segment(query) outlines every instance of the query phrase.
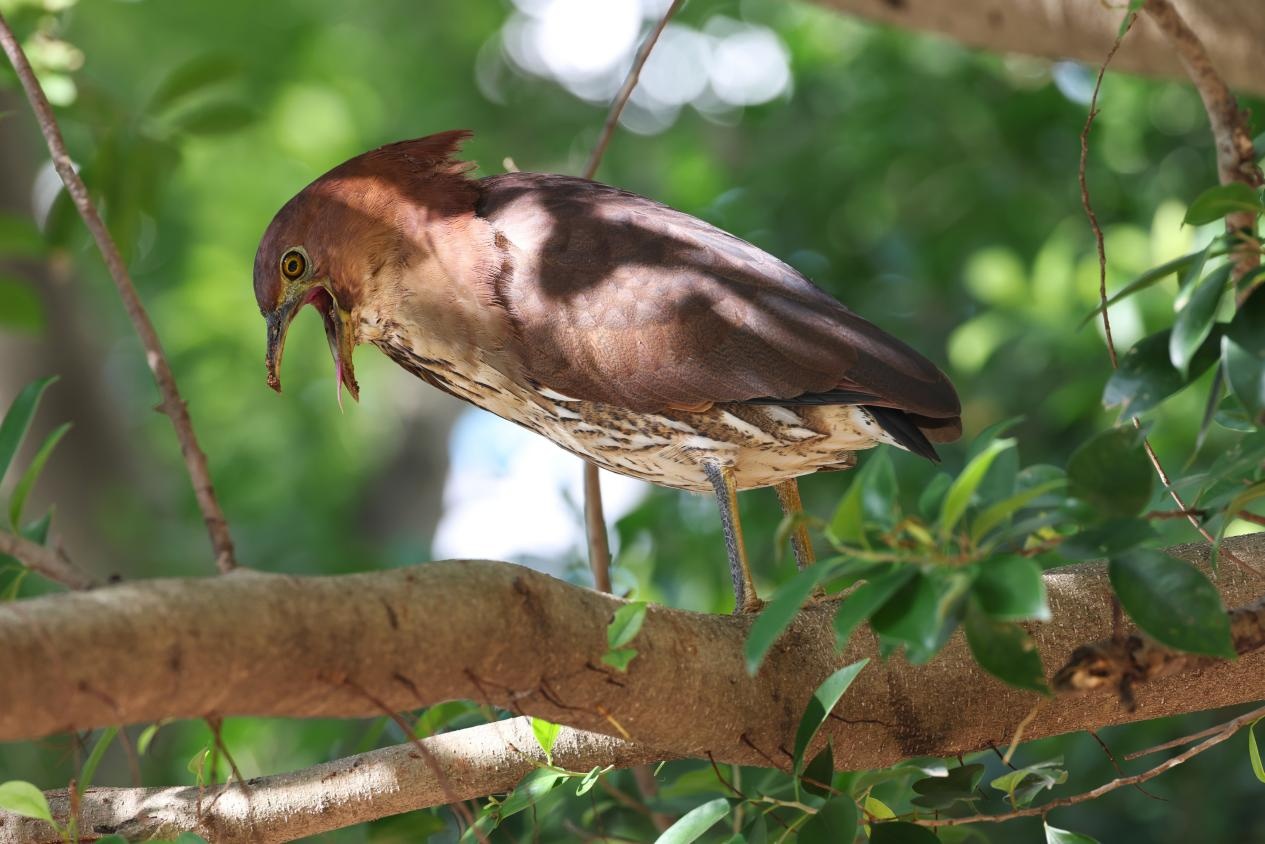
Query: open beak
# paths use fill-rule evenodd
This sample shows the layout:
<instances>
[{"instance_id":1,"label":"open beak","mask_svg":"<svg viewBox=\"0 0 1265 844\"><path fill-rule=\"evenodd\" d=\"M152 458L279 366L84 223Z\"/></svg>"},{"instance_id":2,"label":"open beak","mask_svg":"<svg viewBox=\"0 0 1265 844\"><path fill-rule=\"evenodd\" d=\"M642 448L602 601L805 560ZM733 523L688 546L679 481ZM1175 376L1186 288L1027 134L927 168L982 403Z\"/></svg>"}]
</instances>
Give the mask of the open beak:
<instances>
[{"instance_id":1,"label":"open beak","mask_svg":"<svg viewBox=\"0 0 1265 844\"><path fill-rule=\"evenodd\" d=\"M298 311L305 305L311 304L321 313L335 366L339 406L344 385L353 399L358 400L358 385L355 378L353 361L354 339L350 313L342 309L324 284L297 291L266 316L267 330L267 345L266 360L268 385L277 392L281 391L279 374L286 336L290 325Z\"/></svg>"}]
</instances>

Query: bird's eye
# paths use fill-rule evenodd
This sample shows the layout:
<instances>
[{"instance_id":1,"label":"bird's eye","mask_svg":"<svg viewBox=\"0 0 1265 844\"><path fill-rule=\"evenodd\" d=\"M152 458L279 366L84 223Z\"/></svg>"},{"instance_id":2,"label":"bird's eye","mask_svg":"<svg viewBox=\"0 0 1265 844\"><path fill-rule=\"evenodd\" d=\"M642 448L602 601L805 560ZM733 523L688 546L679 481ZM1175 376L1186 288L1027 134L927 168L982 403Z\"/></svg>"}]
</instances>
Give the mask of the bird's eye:
<instances>
[{"instance_id":1,"label":"bird's eye","mask_svg":"<svg viewBox=\"0 0 1265 844\"><path fill-rule=\"evenodd\" d=\"M289 250L283 257L281 261L281 272L285 278L292 281L298 279L304 274L307 264L305 256L300 252L296 250Z\"/></svg>"}]
</instances>

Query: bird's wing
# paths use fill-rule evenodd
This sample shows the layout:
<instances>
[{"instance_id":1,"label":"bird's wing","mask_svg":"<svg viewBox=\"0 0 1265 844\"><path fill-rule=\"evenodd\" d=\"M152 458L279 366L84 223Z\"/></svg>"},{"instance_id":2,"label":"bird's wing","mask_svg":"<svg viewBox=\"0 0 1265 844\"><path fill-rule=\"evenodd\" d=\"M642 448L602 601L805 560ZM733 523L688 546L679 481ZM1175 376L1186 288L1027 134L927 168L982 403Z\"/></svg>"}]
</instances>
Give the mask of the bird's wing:
<instances>
[{"instance_id":1,"label":"bird's wing","mask_svg":"<svg viewBox=\"0 0 1265 844\"><path fill-rule=\"evenodd\" d=\"M786 264L714 226L650 200L594 182L556 175L517 173L483 179L478 210L506 240L511 260L498 290L516 328L515 351L526 374L544 386L568 396L640 410L701 407L714 402L758 401L869 404L906 411L928 421L956 419L959 401L947 377L919 353L849 311Z\"/></svg>"}]
</instances>

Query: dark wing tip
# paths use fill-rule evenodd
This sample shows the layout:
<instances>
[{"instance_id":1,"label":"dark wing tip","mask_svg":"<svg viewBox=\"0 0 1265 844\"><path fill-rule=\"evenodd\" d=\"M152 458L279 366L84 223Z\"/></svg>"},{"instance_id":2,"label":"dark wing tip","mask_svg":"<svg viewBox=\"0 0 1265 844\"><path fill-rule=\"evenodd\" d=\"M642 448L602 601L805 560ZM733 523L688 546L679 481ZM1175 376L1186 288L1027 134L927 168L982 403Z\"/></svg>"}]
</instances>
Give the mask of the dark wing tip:
<instances>
[{"instance_id":1,"label":"dark wing tip","mask_svg":"<svg viewBox=\"0 0 1265 844\"><path fill-rule=\"evenodd\" d=\"M899 444L910 452L936 463L940 462L939 456L931 442L923 432L905 412L890 408L875 406L863 406L877 424Z\"/></svg>"}]
</instances>

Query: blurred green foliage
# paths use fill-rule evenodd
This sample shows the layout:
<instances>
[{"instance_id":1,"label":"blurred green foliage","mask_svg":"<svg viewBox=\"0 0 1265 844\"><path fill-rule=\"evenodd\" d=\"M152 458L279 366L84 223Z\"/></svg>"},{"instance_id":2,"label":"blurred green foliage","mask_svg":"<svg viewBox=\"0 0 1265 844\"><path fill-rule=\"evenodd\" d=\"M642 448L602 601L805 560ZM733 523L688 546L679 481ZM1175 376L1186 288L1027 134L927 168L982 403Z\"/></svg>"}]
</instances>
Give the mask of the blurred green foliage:
<instances>
[{"instance_id":1,"label":"blurred green foliage","mask_svg":"<svg viewBox=\"0 0 1265 844\"><path fill-rule=\"evenodd\" d=\"M3 0L60 112L67 140L128 259L190 404L244 563L275 571L335 573L424 559L429 536L381 536L363 528L362 499L407 434L406 410L384 389L391 364L369 350L360 354L363 403L340 416L332 403L325 343L316 320L298 320L290 340L284 401L269 394L262 375L263 330L249 284L256 239L281 203L330 165L378 144L459 126L477 130L465 153L492 174L508 156L522 169L578 172L597 136L604 109L583 103L550 82L519 75L501 58L498 37L511 9L498 0L347 4L328 0L198 3ZM963 397L967 437L942 451L953 476L969 463L976 433L1013 416L1016 448L999 449L975 483L1009 477L1008 496L1052 481L1049 473L1020 478L1018 466L1068 465L1071 452L1116 418L1100 402L1110 374L1100 328L1076 326L1098 304L1098 269L1076 182L1086 69L978 54L938 39L868 26L814 6L762 0L692 0L680 19L697 27L722 14L771 27L789 49L794 90L780 99L714 120L688 109L663 135L617 134L598 177L703 217L783 257L853 308L945 364ZM117 343L100 368L136 439L157 461L143 490L102 483L99 532L129 576L207 573L210 556L166 420L146 411L158 397L86 234L63 198L54 203L42 235L26 215L0 215L0 259L22 259L0 276L0 331L39 332L44 308L20 261L71 258L85 282L77 294ZM1181 85L1110 75L1104 84L1087 176L1106 237L1109 291L1204 244L1218 223L1182 226L1186 208L1215 178L1214 157L1198 98ZM1059 814L1058 823L1104 840L1237 841L1264 835L1247 754L1226 746L1147 786L1167 803L1127 790ZM727 610L728 586L712 501L656 489L618 527L617 587L643 600L713 611ZM222 735L245 776L289 770L405 739L395 723L231 719ZM1112 764L1088 736L1070 736L1026 745L1019 777L983 756L961 792L995 810L1051 787L1068 794L1114 777ZM1203 376L1151 421L1151 440L1168 463L1196 472L1235 442L1236 431L1213 425L1193 455L1211 375L1198 361L1215 300L1183 334L1180 362ZM148 733L139 773L147 785L223 780L227 769L205 724L180 722ZM533 809L549 840L570 840L562 821L649 841L649 824L599 788L580 801L555 788ZM940 470L902 453L890 454L890 493L911 513L958 522L975 488L956 504ZM0 775L56 788L76 774L93 738L4 747ZM789 578L793 567L773 539L779 522L771 493L752 493L741 502L747 538L764 591ZM1119 350L1173 323L1173 283L1162 279L1111 309ZM665 766L655 809L679 816L727 796L706 764L685 762ZM330 842L444 840L453 830L449 812L423 812L329 835ZM839 504L850 479L827 474L804 479L805 502L840 542L863 541ZM909 790L950 803L959 798L909 766L875 782L864 805L908 809ZM1215 723L1207 714L1103 731L1118 753ZM478 720L474 707L445 705L420 716L423 734ZM116 741L101 760L96 783L126 784L128 761ZM988 841L1033 840L1042 829L1035 819L974 833ZM977 580L972 593L977 638L999 622ZM1145 533L1155 543L1191 540L1189 526L1172 519ZM755 769L735 772L750 792L787 784ZM1148 476L1127 516L1158 499ZM35 134L30 120L10 114L0 131ZM520 814L502 828L529 841L531 824ZM637 791L628 772L606 774L623 792ZM567 561L569 577L585 582L583 562Z\"/></svg>"}]
</instances>

